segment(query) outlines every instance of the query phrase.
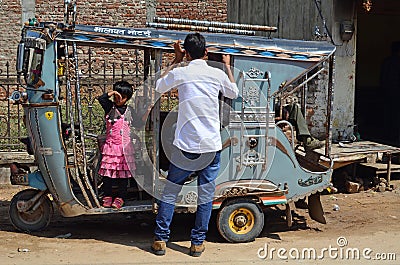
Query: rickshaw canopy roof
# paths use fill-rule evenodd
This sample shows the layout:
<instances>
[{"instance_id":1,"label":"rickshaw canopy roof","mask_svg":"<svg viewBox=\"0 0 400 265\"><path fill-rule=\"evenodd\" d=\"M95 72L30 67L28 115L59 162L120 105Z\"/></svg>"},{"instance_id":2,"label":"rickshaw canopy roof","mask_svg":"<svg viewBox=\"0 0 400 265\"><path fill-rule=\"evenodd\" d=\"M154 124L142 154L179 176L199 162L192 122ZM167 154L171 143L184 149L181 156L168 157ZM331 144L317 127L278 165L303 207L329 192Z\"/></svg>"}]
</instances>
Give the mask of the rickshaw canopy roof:
<instances>
[{"instance_id":1,"label":"rickshaw canopy roof","mask_svg":"<svg viewBox=\"0 0 400 265\"><path fill-rule=\"evenodd\" d=\"M250 36L220 33L214 33L202 32L201 34L206 38L208 51L214 53L221 53L239 56L245 56L267 58L273 59L317 62L322 60L334 53L336 47L325 41L307 41L280 39L257 36ZM99 26L81 25L76 25L74 31L68 30L61 31L56 37L56 40L63 40L75 42L89 46L105 46L159 49L169 52L173 52L173 43L177 40L184 40L187 34L194 32L149 28L123 28Z\"/></svg>"}]
</instances>

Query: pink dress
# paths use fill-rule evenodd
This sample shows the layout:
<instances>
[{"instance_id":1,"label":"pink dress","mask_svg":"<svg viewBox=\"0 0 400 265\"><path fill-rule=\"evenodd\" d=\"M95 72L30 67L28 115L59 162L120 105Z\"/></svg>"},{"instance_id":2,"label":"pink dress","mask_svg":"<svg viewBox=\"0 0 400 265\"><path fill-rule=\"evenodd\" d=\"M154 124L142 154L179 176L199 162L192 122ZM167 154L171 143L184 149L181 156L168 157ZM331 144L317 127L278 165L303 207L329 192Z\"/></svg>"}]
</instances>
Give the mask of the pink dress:
<instances>
[{"instance_id":1,"label":"pink dress","mask_svg":"<svg viewBox=\"0 0 400 265\"><path fill-rule=\"evenodd\" d=\"M122 115L112 123L109 119L109 113L106 116L106 140L102 150L102 159L99 171L99 175L114 178L128 178L133 177L136 169L134 152L134 148L130 136L130 123L124 119L124 115ZM130 110L127 109L125 114ZM118 110L114 110L119 114Z\"/></svg>"}]
</instances>

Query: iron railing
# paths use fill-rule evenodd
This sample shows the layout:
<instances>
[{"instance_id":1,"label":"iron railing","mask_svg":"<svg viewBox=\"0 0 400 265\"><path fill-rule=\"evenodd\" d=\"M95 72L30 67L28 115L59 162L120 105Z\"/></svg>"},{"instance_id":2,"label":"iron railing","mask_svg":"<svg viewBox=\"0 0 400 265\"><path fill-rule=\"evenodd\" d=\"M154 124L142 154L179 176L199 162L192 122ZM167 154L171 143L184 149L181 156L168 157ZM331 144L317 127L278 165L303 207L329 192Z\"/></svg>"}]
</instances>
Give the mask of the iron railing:
<instances>
[{"instance_id":1,"label":"iron railing","mask_svg":"<svg viewBox=\"0 0 400 265\"><path fill-rule=\"evenodd\" d=\"M23 125L23 111L21 105L13 104L8 100L12 92L21 88L17 81L17 76L16 71L14 65L7 61L4 65L0 65L0 135L0 151L22 150L24 147L22 143L18 139L26 135L26 130Z\"/></svg>"},{"instance_id":2,"label":"iron railing","mask_svg":"<svg viewBox=\"0 0 400 265\"><path fill-rule=\"evenodd\" d=\"M112 84L120 80L124 80L132 83L135 87L139 87L143 82L144 71L143 62L143 51L134 49L130 50L90 47L78 47L79 51L78 57L80 80L82 92L81 98L85 131L97 134L101 133L104 126L104 113L96 98L103 93L112 89ZM14 64L7 62L4 66L0 66L0 151L18 151L25 150L25 147L19 139L28 136L23 122L23 106L11 103L8 99L13 91L23 89L18 83ZM60 101L62 112L62 118L63 122L68 123L67 112L68 108L66 98L66 84L65 79L60 72L59 83L61 94Z\"/></svg>"}]
</instances>

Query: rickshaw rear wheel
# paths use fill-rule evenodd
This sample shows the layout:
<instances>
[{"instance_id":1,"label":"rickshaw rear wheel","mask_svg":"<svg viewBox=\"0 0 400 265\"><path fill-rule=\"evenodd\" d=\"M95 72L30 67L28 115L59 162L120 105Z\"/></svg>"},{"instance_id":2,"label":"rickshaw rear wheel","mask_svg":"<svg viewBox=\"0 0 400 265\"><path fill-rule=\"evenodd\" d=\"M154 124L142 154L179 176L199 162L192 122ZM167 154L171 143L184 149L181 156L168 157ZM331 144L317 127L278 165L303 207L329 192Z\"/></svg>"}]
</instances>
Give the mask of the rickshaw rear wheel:
<instances>
[{"instance_id":1,"label":"rickshaw rear wheel","mask_svg":"<svg viewBox=\"0 0 400 265\"><path fill-rule=\"evenodd\" d=\"M46 194L41 197L42 202L37 208L33 210L31 209L25 212L20 212L17 207L18 201L24 200L28 200L32 198L39 192L39 190L31 189L27 189L21 191L15 195L12 199L10 203L9 210L9 214L10 220L13 226L18 230L24 232L30 232L39 231L47 227L50 222L53 211L53 207L51 202L49 198Z\"/></svg>"},{"instance_id":2,"label":"rickshaw rear wheel","mask_svg":"<svg viewBox=\"0 0 400 265\"><path fill-rule=\"evenodd\" d=\"M217 216L217 224L218 230L222 237L228 241L228 242L237 243L253 241L261 232L264 226L264 215L260 207L250 199L242 198L238 198L227 203L219 212Z\"/></svg>"}]
</instances>

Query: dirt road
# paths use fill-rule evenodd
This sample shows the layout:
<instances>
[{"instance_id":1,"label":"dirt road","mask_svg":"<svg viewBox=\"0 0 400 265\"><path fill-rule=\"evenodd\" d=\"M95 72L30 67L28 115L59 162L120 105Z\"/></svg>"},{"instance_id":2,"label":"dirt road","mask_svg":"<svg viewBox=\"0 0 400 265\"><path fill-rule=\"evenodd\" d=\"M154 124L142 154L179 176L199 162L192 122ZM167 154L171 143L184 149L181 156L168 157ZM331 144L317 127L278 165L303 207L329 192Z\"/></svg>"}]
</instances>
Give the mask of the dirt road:
<instances>
[{"instance_id":1,"label":"dirt road","mask_svg":"<svg viewBox=\"0 0 400 265\"><path fill-rule=\"evenodd\" d=\"M354 194L343 194L325 195L321 196L328 224L323 225L310 220L305 210L296 210L296 224L290 229L286 228L282 210L272 208L265 212L266 225L260 237L253 242L240 244L226 243L218 234L214 221L211 225L205 252L199 259L188 256L189 237L194 215L182 214L176 215L173 222L171 243L169 243L166 256L161 257L155 256L150 252L150 244L154 227L154 218L153 214L88 216L73 218L63 218L56 212L47 230L30 235L16 232L8 220L8 206L12 197L19 189L4 184L0 189L0 264L28 264L32 265L57 264L198 264L348 264L400 264L400 190L379 193L373 192L365 192ZM335 204L339 206L338 212L333 210Z\"/></svg>"}]
</instances>

